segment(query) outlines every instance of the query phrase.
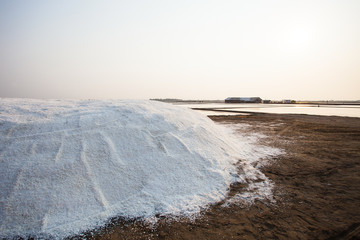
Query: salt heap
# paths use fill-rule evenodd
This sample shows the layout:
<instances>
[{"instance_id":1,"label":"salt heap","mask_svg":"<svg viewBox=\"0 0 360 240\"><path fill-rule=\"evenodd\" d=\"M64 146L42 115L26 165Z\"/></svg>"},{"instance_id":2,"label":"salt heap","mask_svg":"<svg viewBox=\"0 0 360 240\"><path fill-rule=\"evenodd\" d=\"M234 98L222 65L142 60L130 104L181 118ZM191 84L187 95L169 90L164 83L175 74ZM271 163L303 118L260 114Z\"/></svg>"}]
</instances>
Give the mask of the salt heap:
<instances>
[{"instance_id":1,"label":"salt heap","mask_svg":"<svg viewBox=\"0 0 360 240\"><path fill-rule=\"evenodd\" d=\"M230 184L235 181L247 181L261 177L261 173L244 160L240 162L243 171L239 173L235 164L240 161L237 152L241 151L231 137L224 133L224 129L216 125L208 118L191 110L153 101L84 101L0 99L0 237L11 238L15 236L49 236L61 238L99 226L113 216L136 217L149 217L159 214L188 215L197 212L206 205L222 200L226 195Z\"/></svg>"}]
</instances>

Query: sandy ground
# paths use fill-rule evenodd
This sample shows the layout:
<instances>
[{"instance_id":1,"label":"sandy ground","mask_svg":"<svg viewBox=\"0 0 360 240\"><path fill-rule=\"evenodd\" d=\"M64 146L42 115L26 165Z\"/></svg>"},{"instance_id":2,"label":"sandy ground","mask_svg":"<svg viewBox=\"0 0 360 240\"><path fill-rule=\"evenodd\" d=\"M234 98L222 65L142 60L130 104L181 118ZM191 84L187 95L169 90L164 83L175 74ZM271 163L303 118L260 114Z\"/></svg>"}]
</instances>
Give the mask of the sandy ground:
<instances>
[{"instance_id":1,"label":"sandy ground","mask_svg":"<svg viewBox=\"0 0 360 240\"><path fill-rule=\"evenodd\" d=\"M131 221L118 220L101 230L86 236L91 239L360 239L360 118L330 117L299 115L254 114L249 116L217 116L211 117L215 122L238 123L245 123L248 127L242 131L257 132L266 135L260 144L277 147L285 150L286 153L272 160L272 164L266 166L261 169L275 184L274 194L275 204L267 200L258 200L252 206L234 205L227 208L221 207L221 203L211 206L209 210L203 212L200 217L193 221L188 220L170 221L163 217L157 225L151 226L135 220ZM230 196L243 190L245 186L237 185L231 188Z\"/></svg>"}]
</instances>

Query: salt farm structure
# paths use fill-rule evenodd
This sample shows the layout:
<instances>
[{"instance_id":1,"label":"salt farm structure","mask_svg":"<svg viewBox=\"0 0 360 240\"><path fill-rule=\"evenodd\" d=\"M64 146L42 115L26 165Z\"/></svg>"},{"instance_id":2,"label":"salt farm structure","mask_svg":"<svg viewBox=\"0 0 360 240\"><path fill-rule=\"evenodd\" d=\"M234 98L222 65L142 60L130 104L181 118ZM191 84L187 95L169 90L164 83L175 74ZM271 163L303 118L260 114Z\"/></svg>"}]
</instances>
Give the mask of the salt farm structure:
<instances>
[{"instance_id":1,"label":"salt farm structure","mask_svg":"<svg viewBox=\"0 0 360 240\"><path fill-rule=\"evenodd\" d=\"M225 103L262 103L262 99L259 97L229 97L225 99Z\"/></svg>"}]
</instances>

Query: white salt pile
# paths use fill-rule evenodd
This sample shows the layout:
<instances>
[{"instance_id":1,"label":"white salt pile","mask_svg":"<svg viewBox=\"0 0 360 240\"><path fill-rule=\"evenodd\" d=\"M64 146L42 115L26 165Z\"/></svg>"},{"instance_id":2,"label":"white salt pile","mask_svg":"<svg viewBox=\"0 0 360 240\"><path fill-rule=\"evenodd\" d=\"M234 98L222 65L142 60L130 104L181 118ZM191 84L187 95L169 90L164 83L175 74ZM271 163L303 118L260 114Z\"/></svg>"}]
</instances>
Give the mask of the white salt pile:
<instances>
[{"instance_id":1,"label":"white salt pile","mask_svg":"<svg viewBox=\"0 0 360 240\"><path fill-rule=\"evenodd\" d=\"M55 238L61 238L100 226L113 216L136 217L150 217L156 214L188 215L200 211L200 208L223 199L226 195L230 184L235 181L250 181L265 177L238 154L241 150L232 137L206 117L191 110L153 101L84 101L0 99L0 238L11 238L15 236L51 236ZM237 171L236 162L242 171Z\"/></svg>"}]
</instances>

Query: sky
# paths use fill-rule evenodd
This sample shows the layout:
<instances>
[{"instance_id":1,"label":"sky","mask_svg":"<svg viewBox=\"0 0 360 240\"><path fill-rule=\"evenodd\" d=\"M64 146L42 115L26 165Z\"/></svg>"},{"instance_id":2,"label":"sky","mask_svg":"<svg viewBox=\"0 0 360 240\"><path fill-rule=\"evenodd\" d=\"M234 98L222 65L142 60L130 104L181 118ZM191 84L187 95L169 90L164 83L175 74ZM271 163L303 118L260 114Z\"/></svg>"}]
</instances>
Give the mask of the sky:
<instances>
[{"instance_id":1,"label":"sky","mask_svg":"<svg viewBox=\"0 0 360 240\"><path fill-rule=\"evenodd\" d=\"M264 0L242 1L183 0L179 1L164 0L144 1L139 0L117 1L66 0L62 1L36 1L0 0L0 97L68 99L139 99L162 98L201 99L224 99L228 97L258 97L275 100L287 99L304 100L360 100L360 0L355 0Z\"/></svg>"}]
</instances>

